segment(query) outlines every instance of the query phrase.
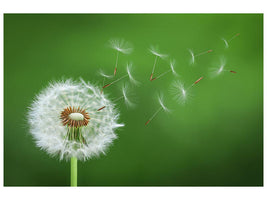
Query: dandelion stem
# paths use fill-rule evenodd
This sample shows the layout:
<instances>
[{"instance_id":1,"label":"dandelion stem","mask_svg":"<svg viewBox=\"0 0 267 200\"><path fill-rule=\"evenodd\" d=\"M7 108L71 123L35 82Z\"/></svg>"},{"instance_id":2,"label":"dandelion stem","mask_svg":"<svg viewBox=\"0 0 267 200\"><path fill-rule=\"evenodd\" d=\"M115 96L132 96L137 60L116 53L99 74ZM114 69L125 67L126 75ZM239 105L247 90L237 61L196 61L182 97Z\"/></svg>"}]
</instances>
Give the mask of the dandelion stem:
<instances>
[{"instance_id":1,"label":"dandelion stem","mask_svg":"<svg viewBox=\"0 0 267 200\"><path fill-rule=\"evenodd\" d=\"M154 72L157 61L158 56L156 56L155 59L152 71L152 75Z\"/></svg>"},{"instance_id":2,"label":"dandelion stem","mask_svg":"<svg viewBox=\"0 0 267 200\"><path fill-rule=\"evenodd\" d=\"M160 110L161 112L162 108L161 106L152 116L153 117L148 118L150 119L144 124L147 125L151 120L152 122L152 120L159 112Z\"/></svg>"},{"instance_id":3,"label":"dandelion stem","mask_svg":"<svg viewBox=\"0 0 267 200\"><path fill-rule=\"evenodd\" d=\"M118 62L119 52L119 50L117 53L115 66L114 73L114 77L116 75Z\"/></svg>"},{"instance_id":4,"label":"dandelion stem","mask_svg":"<svg viewBox=\"0 0 267 200\"><path fill-rule=\"evenodd\" d=\"M127 74L123 76L118 79L117 79L110 83L105 85L104 87L103 85L103 89L115 83L128 76L128 74Z\"/></svg>"},{"instance_id":5,"label":"dandelion stem","mask_svg":"<svg viewBox=\"0 0 267 200\"><path fill-rule=\"evenodd\" d=\"M165 75L170 72L172 71L170 70L167 71L163 73L156 77L159 78Z\"/></svg>"},{"instance_id":6,"label":"dandelion stem","mask_svg":"<svg viewBox=\"0 0 267 200\"><path fill-rule=\"evenodd\" d=\"M212 50L207 50L209 51L202 52L196 55L195 56L195 57L205 54L212 52Z\"/></svg>"},{"instance_id":7,"label":"dandelion stem","mask_svg":"<svg viewBox=\"0 0 267 200\"><path fill-rule=\"evenodd\" d=\"M119 97L112 102L116 102L122 99L124 96L120 96L122 97Z\"/></svg>"},{"instance_id":8,"label":"dandelion stem","mask_svg":"<svg viewBox=\"0 0 267 200\"><path fill-rule=\"evenodd\" d=\"M228 43L241 34L239 33L236 34L231 38L228 40Z\"/></svg>"},{"instance_id":9,"label":"dandelion stem","mask_svg":"<svg viewBox=\"0 0 267 200\"><path fill-rule=\"evenodd\" d=\"M77 158L75 157L71 157L71 187L77 187Z\"/></svg>"}]
</instances>

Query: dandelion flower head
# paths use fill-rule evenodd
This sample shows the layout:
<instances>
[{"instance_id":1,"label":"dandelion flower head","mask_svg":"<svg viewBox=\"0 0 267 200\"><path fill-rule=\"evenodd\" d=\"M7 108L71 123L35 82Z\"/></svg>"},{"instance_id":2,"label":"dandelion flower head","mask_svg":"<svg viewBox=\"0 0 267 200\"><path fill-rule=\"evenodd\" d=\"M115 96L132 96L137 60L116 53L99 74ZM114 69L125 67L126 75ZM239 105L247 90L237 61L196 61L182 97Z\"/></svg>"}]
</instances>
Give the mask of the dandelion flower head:
<instances>
[{"instance_id":1,"label":"dandelion flower head","mask_svg":"<svg viewBox=\"0 0 267 200\"><path fill-rule=\"evenodd\" d=\"M115 133L115 129L124 125L118 123L119 114L114 107L115 105L103 94L99 88L89 83L84 82L82 79L80 81L76 81L69 80L51 83L47 88L42 91L36 97L29 110L28 119L30 126L30 131L36 142L37 146L44 150L49 154L53 156L59 156L59 158L68 160L72 157L76 157L80 160L86 160L95 156L99 156L101 153L105 154L106 149L113 141L117 137ZM99 108L105 106L105 109L98 111Z\"/></svg>"}]
</instances>

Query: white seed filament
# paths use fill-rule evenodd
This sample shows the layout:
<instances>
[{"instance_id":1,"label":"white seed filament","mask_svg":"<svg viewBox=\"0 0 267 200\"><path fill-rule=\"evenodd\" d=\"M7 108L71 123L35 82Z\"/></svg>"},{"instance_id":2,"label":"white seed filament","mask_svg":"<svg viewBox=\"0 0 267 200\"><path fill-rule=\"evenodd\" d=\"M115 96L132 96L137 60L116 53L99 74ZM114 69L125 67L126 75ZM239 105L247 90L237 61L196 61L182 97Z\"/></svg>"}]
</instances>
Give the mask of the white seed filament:
<instances>
[{"instance_id":1,"label":"white seed filament","mask_svg":"<svg viewBox=\"0 0 267 200\"><path fill-rule=\"evenodd\" d=\"M69 118L73 120L78 121L84 120L84 115L80 113L71 113L70 115L69 113Z\"/></svg>"}]
</instances>

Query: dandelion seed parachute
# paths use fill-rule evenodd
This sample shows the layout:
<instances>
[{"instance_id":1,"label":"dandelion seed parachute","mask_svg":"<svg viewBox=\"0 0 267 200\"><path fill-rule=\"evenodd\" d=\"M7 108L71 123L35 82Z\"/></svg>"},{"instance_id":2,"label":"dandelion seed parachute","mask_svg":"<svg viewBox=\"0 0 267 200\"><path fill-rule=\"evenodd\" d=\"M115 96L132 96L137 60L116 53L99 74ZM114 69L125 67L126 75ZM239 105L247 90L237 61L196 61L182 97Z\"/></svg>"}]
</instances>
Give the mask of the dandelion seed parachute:
<instances>
[{"instance_id":1,"label":"dandelion seed parachute","mask_svg":"<svg viewBox=\"0 0 267 200\"><path fill-rule=\"evenodd\" d=\"M229 48L229 45L227 40L223 38L222 37L223 42L224 40L225 48Z\"/></svg>"},{"instance_id":2,"label":"dandelion seed parachute","mask_svg":"<svg viewBox=\"0 0 267 200\"><path fill-rule=\"evenodd\" d=\"M28 114L28 121L30 125L30 132L36 142L37 146L44 150L49 154L53 156L59 156L59 158L68 160L72 157L77 157L78 160L86 160L99 155L102 153L104 154L108 146L111 145L112 141L117 138L115 131L116 128L123 126L123 124L118 123L119 113L115 110L114 105L101 91L99 88L89 83L85 82L82 80L77 82L70 80L52 83L38 95L30 107ZM73 120L79 120L72 124L68 124L70 119ZM98 111L97 110L105 104L105 109ZM66 115L66 113L75 113L70 116ZM75 137L75 134L79 134L81 137ZM88 120L83 123L82 124L82 120ZM65 116L65 120L61 118Z\"/></svg>"},{"instance_id":3,"label":"dandelion seed parachute","mask_svg":"<svg viewBox=\"0 0 267 200\"><path fill-rule=\"evenodd\" d=\"M166 112L170 112L170 111L165 105L163 101L163 95L161 94L162 95L158 95L158 101L160 105L160 106L152 116L146 121L145 125L148 125L158 113L162 110Z\"/></svg>"},{"instance_id":4,"label":"dandelion seed parachute","mask_svg":"<svg viewBox=\"0 0 267 200\"><path fill-rule=\"evenodd\" d=\"M213 78L220 75L221 74L225 72L237 73L235 71L227 69L225 69L226 62L225 58L221 58L220 65L216 66L218 67L212 68L210 70L210 76Z\"/></svg>"},{"instance_id":5,"label":"dandelion seed parachute","mask_svg":"<svg viewBox=\"0 0 267 200\"><path fill-rule=\"evenodd\" d=\"M224 40L225 48L229 48L229 43L238 36L241 34L239 33L236 34L231 38L228 40L227 40L223 38L222 37L223 42Z\"/></svg>"},{"instance_id":6,"label":"dandelion seed parachute","mask_svg":"<svg viewBox=\"0 0 267 200\"><path fill-rule=\"evenodd\" d=\"M170 63L170 67L172 72L175 76L179 76L178 75L174 68L176 61L175 60L171 60Z\"/></svg>"},{"instance_id":7,"label":"dandelion seed parachute","mask_svg":"<svg viewBox=\"0 0 267 200\"><path fill-rule=\"evenodd\" d=\"M156 56L161 58L165 58L169 56L168 55L160 53L158 47L154 46L151 46L149 50L152 54Z\"/></svg>"},{"instance_id":8,"label":"dandelion seed parachute","mask_svg":"<svg viewBox=\"0 0 267 200\"><path fill-rule=\"evenodd\" d=\"M105 85L102 87L103 89L112 85L115 83L117 83L117 82L122 80L123 79L127 78L128 77L131 82L136 85L139 85L139 82L133 78L131 71L132 64L128 65L130 64L127 64L127 70L126 68L127 73L119 78L115 80L110 83Z\"/></svg>"},{"instance_id":9,"label":"dandelion seed parachute","mask_svg":"<svg viewBox=\"0 0 267 200\"><path fill-rule=\"evenodd\" d=\"M111 79L112 77L113 79L113 75L109 75L104 72L104 71L100 69L98 73L99 73L99 75L105 78Z\"/></svg>"},{"instance_id":10,"label":"dandelion seed parachute","mask_svg":"<svg viewBox=\"0 0 267 200\"><path fill-rule=\"evenodd\" d=\"M154 56L155 54L155 58L151 74L149 80L152 81L156 79L158 77L154 78L153 77L156 66L158 58L162 58L163 59L169 56L164 54L159 53L158 47L152 46L151 46L149 50Z\"/></svg>"},{"instance_id":11,"label":"dandelion seed parachute","mask_svg":"<svg viewBox=\"0 0 267 200\"><path fill-rule=\"evenodd\" d=\"M185 104L188 98L189 94L187 89L185 89L184 85L185 84L180 81L174 81L171 88L171 92L173 93L174 97L175 100L179 103L183 105Z\"/></svg>"},{"instance_id":12,"label":"dandelion seed parachute","mask_svg":"<svg viewBox=\"0 0 267 200\"><path fill-rule=\"evenodd\" d=\"M137 85L141 84L136 80L135 80L133 76L131 70L132 72L132 68L133 64L132 63L128 63L126 68L129 79L133 84Z\"/></svg>"},{"instance_id":13,"label":"dandelion seed parachute","mask_svg":"<svg viewBox=\"0 0 267 200\"><path fill-rule=\"evenodd\" d=\"M133 50L132 45L129 43L122 39L113 39L109 41L110 43L110 47L117 51L122 53L125 54L130 54Z\"/></svg>"},{"instance_id":14,"label":"dandelion seed parachute","mask_svg":"<svg viewBox=\"0 0 267 200\"><path fill-rule=\"evenodd\" d=\"M165 105L163 101L163 96L161 95L159 95L158 98L159 103L163 110L167 112L171 112L170 111Z\"/></svg>"},{"instance_id":15,"label":"dandelion seed parachute","mask_svg":"<svg viewBox=\"0 0 267 200\"><path fill-rule=\"evenodd\" d=\"M210 73L211 77L215 77L220 75L221 74L226 70L224 69L226 64L225 59L221 59L221 61L219 65L217 66L219 67L211 68Z\"/></svg>"},{"instance_id":16,"label":"dandelion seed parachute","mask_svg":"<svg viewBox=\"0 0 267 200\"><path fill-rule=\"evenodd\" d=\"M122 39L118 40L118 39L114 40L110 40L110 44L111 48L112 48L117 51L116 61L114 71L114 76L116 76L117 70L118 65L119 53L120 52L124 54L129 54L131 53L133 49L131 45L127 42L126 42Z\"/></svg>"},{"instance_id":17,"label":"dandelion seed parachute","mask_svg":"<svg viewBox=\"0 0 267 200\"><path fill-rule=\"evenodd\" d=\"M213 52L213 50L210 50L212 49L196 54L195 55L193 51L189 49L190 50L188 50L191 55L191 64L194 64L195 62L195 58L199 56Z\"/></svg>"},{"instance_id":18,"label":"dandelion seed parachute","mask_svg":"<svg viewBox=\"0 0 267 200\"><path fill-rule=\"evenodd\" d=\"M122 88L122 92L124 101L127 106L132 107L134 106L134 103L129 100L128 95L128 86L126 85L125 84Z\"/></svg>"},{"instance_id":19,"label":"dandelion seed parachute","mask_svg":"<svg viewBox=\"0 0 267 200\"><path fill-rule=\"evenodd\" d=\"M195 63L195 57L194 52L190 49L188 50L191 56L191 62L190 60L191 64L193 64Z\"/></svg>"}]
</instances>

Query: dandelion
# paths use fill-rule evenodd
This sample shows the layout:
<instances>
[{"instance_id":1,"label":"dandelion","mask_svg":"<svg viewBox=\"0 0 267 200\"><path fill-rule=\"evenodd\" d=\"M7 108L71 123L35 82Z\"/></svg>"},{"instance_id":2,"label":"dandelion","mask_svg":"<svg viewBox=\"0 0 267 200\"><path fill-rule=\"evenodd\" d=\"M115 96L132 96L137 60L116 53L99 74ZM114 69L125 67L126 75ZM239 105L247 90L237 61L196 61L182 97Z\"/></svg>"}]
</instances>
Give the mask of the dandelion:
<instances>
[{"instance_id":1,"label":"dandelion","mask_svg":"<svg viewBox=\"0 0 267 200\"><path fill-rule=\"evenodd\" d=\"M225 48L229 48L229 43L238 36L241 34L239 33L236 34L231 38L228 40L227 40L224 38L222 38L223 42L224 40Z\"/></svg>"},{"instance_id":2,"label":"dandelion","mask_svg":"<svg viewBox=\"0 0 267 200\"><path fill-rule=\"evenodd\" d=\"M119 97L112 102L116 102L119 101L123 99L125 104L129 107L133 107L134 105L134 103L130 101L129 96L129 86L125 84L122 86L121 93L122 91L122 96Z\"/></svg>"},{"instance_id":3,"label":"dandelion","mask_svg":"<svg viewBox=\"0 0 267 200\"><path fill-rule=\"evenodd\" d=\"M121 91L122 89L122 95L114 100L113 99L113 103L117 102L123 99L125 104L129 107L133 107L134 105L135 104L131 102L128 97L128 92L129 88L128 90L128 85L125 84L123 85ZM107 107L105 106L100 107L97 111L101 111L103 109Z\"/></svg>"},{"instance_id":4,"label":"dandelion","mask_svg":"<svg viewBox=\"0 0 267 200\"><path fill-rule=\"evenodd\" d=\"M213 77L217 76L221 74L225 71L225 68L226 62L224 58L221 58L220 61L220 65L219 63L218 67L212 68L210 70L210 75Z\"/></svg>"},{"instance_id":5,"label":"dandelion","mask_svg":"<svg viewBox=\"0 0 267 200\"><path fill-rule=\"evenodd\" d=\"M156 111L149 119L145 124L146 125L153 120L154 117L162 110L166 112L170 112L170 111L165 105L163 101L163 96L161 95L162 96L158 96L158 101L160 105L160 106Z\"/></svg>"},{"instance_id":6,"label":"dandelion","mask_svg":"<svg viewBox=\"0 0 267 200\"><path fill-rule=\"evenodd\" d=\"M102 85L104 86L105 85L105 81L106 79L110 79L113 78L113 75L109 75L105 73L101 68L98 73L99 73L99 75L103 77L103 80ZM101 94L103 92L103 88L102 87Z\"/></svg>"},{"instance_id":7,"label":"dandelion","mask_svg":"<svg viewBox=\"0 0 267 200\"><path fill-rule=\"evenodd\" d=\"M138 81L134 79L131 71L132 67L132 64L127 64L127 65L126 69L127 73L121 77L115 80L110 83L103 86L103 89L112 85L128 77L130 81L134 84L138 85L139 83Z\"/></svg>"},{"instance_id":8,"label":"dandelion","mask_svg":"<svg viewBox=\"0 0 267 200\"><path fill-rule=\"evenodd\" d=\"M179 76L178 75L174 69L175 61L176 60L171 60L170 63L170 69L162 73L158 76L154 78L153 78L149 81L152 81L161 77L164 76L170 72L172 72L175 76Z\"/></svg>"},{"instance_id":9,"label":"dandelion","mask_svg":"<svg viewBox=\"0 0 267 200\"><path fill-rule=\"evenodd\" d=\"M209 50L196 54L190 49L188 50L191 56L191 64L194 64L195 62L195 58L202 55L207 54L212 52L214 50Z\"/></svg>"},{"instance_id":10,"label":"dandelion","mask_svg":"<svg viewBox=\"0 0 267 200\"><path fill-rule=\"evenodd\" d=\"M190 49L189 48L189 52L191 56L191 64L194 64L195 62L195 57L194 52Z\"/></svg>"},{"instance_id":11,"label":"dandelion","mask_svg":"<svg viewBox=\"0 0 267 200\"><path fill-rule=\"evenodd\" d=\"M227 48L229 47L228 41L226 39L222 38L223 42L224 40L225 48Z\"/></svg>"},{"instance_id":12,"label":"dandelion","mask_svg":"<svg viewBox=\"0 0 267 200\"><path fill-rule=\"evenodd\" d=\"M186 102L189 96L189 90L185 88L184 83L183 83L180 81L174 81L171 88L171 92L173 93L174 97L174 99L178 101L181 105L184 105Z\"/></svg>"},{"instance_id":13,"label":"dandelion","mask_svg":"<svg viewBox=\"0 0 267 200\"><path fill-rule=\"evenodd\" d=\"M37 146L44 150L51 156L59 156L59 159L71 160L71 186L77 186L77 160L84 161L101 154L105 154L106 149L112 144L113 140L117 138L115 131L118 127L124 126L118 122L119 113L116 111L115 106L103 93L102 95L99 88L89 83L87 83L81 79L82 80L77 82L70 80L52 83L38 95L30 107L28 115L28 120L30 127L30 131L35 141ZM105 109L98 109L105 105Z\"/></svg>"},{"instance_id":14,"label":"dandelion","mask_svg":"<svg viewBox=\"0 0 267 200\"><path fill-rule=\"evenodd\" d=\"M139 85L140 83L135 79L134 78L132 74L132 72L133 64L131 63L127 63L126 70L130 81L135 85Z\"/></svg>"},{"instance_id":15,"label":"dandelion","mask_svg":"<svg viewBox=\"0 0 267 200\"><path fill-rule=\"evenodd\" d=\"M109 75L106 73L101 69L100 69L98 73L99 73L99 75L105 78L109 78L107 79L113 78L113 75Z\"/></svg>"},{"instance_id":16,"label":"dandelion","mask_svg":"<svg viewBox=\"0 0 267 200\"><path fill-rule=\"evenodd\" d=\"M173 94L174 98L179 104L184 105L191 96L191 94L190 90L204 78L202 77L201 77L195 81L192 85L187 88L186 89L184 83L178 80L173 82L170 89L170 92Z\"/></svg>"},{"instance_id":17,"label":"dandelion","mask_svg":"<svg viewBox=\"0 0 267 200\"><path fill-rule=\"evenodd\" d=\"M159 58L164 58L168 56L168 55L163 54L159 53L159 51L157 47L151 46L152 47L148 50L154 55L155 55L155 58L154 63L150 77L150 81L155 80L154 78L153 80L153 76L155 69L158 59Z\"/></svg>"},{"instance_id":18,"label":"dandelion","mask_svg":"<svg viewBox=\"0 0 267 200\"><path fill-rule=\"evenodd\" d=\"M212 68L210 70L210 76L213 77L219 76L221 74L225 72L237 73L235 71L231 70L225 68L226 64L226 60L223 58L221 58L220 65L219 63L218 67Z\"/></svg>"},{"instance_id":19,"label":"dandelion","mask_svg":"<svg viewBox=\"0 0 267 200\"><path fill-rule=\"evenodd\" d=\"M110 40L110 44L111 48L112 48L117 51L116 58L114 73L114 77L116 74L118 65L119 53L125 54L129 54L131 53L133 49L131 45L127 42L126 42L122 39L118 40L118 39L114 40Z\"/></svg>"}]
</instances>

